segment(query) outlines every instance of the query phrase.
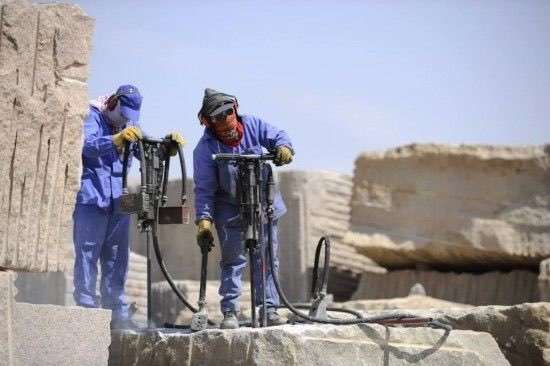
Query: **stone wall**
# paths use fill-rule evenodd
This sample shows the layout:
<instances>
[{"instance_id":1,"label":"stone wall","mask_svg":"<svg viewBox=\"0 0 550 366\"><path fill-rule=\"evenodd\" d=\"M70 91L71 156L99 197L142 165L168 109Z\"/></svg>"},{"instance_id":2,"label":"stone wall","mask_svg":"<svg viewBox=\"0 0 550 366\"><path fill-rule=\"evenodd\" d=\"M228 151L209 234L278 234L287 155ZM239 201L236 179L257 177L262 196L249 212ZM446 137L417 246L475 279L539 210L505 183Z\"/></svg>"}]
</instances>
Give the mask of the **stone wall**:
<instances>
[{"instance_id":1,"label":"stone wall","mask_svg":"<svg viewBox=\"0 0 550 366\"><path fill-rule=\"evenodd\" d=\"M384 153L364 153L356 160L351 219L353 233L347 234L345 241L381 265L392 268L413 267L418 264L451 268L504 269L527 267L535 269L541 260L550 255L550 182L548 150L541 146L518 147L465 145L458 146L442 145L409 145L390 150Z\"/></svg>"},{"instance_id":2,"label":"stone wall","mask_svg":"<svg viewBox=\"0 0 550 366\"><path fill-rule=\"evenodd\" d=\"M2 1L0 8L0 134L0 267L29 271L57 271L65 269L66 260L71 257L72 245L72 213L80 179L82 122L87 110L87 79L93 27L93 20L75 6L60 4L48 4L32 5L27 1Z\"/></svg>"}]
</instances>

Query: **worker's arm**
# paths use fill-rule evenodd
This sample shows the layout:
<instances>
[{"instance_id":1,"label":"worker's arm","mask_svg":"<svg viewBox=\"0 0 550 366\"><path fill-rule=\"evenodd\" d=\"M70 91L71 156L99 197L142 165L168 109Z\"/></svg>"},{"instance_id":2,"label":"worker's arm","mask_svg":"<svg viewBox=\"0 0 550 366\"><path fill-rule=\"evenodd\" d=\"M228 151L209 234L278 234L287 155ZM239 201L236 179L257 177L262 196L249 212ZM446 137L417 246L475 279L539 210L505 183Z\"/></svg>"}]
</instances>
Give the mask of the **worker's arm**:
<instances>
[{"instance_id":1,"label":"worker's arm","mask_svg":"<svg viewBox=\"0 0 550 366\"><path fill-rule=\"evenodd\" d=\"M277 128L259 119L257 119L260 141L261 145L271 152L275 153L276 157L273 162L278 166L288 164L293 161L294 151L288 134L283 130Z\"/></svg>"},{"instance_id":2,"label":"worker's arm","mask_svg":"<svg viewBox=\"0 0 550 366\"><path fill-rule=\"evenodd\" d=\"M99 115L97 111L91 110L84 122L84 132L83 155L87 157L93 158L116 152L117 150L111 135L102 135L100 124Z\"/></svg>"},{"instance_id":3,"label":"worker's arm","mask_svg":"<svg viewBox=\"0 0 550 366\"><path fill-rule=\"evenodd\" d=\"M260 144L264 147L269 151L273 151L280 147L285 146L287 147L294 153L291 140L287 133L283 130L276 127L258 118L256 118L257 127L259 132Z\"/></svg>"},{"instance_id":4,"label":"worker's arm","mask_svg":"<svg viewBox=\"0 0 550 366\"><path fill-rule=\"evenodd\" d=\"M212 160L212 153L206 144L199 142L193 152L193 157L194 173L193 177L194 181L195 203L196 217L196 222L202 219L207 219L213 222L215 198L215 194L218 188L217 171L216 162Z\"/></svg>"}]
</instances>

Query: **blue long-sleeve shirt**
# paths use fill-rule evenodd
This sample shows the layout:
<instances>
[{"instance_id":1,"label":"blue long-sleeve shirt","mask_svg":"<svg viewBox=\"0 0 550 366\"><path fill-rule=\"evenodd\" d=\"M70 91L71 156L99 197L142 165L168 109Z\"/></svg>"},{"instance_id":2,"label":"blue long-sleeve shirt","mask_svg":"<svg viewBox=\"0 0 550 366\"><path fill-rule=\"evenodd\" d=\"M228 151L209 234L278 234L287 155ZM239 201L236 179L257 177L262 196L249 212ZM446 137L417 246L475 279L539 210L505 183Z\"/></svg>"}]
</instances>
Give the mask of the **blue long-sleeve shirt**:
<instances>
[{"instance_id":1,"label":"blue long-sleeve shirt","mask_svg":"<svg viewBox=\"0 0 550 366\"><path fill-rule=\"evenodd\" d=\"M239 213L239 204L237 194L236 167L226 162L212 160L212 154L220 153L261 154L265 149L271 151L280 146L286 146L292 149L292 144L286 132L271 125L259 118L249 115L242 115L241 120L244 126L243 137L239 145L235 147L228 146L219 141L211 130L206 128L193 153L195 193L195 207L197 220L206 218L214 221L218 224L224 224L229 220L237 217ZM287 211L279 191L277 191L274 198L274 214L276 218L280 217Z\"/></svg>"},{"instance_id":2,"label":"blue long-sleeve shirt","mask_svg":"<svg viewBox=\"0 0 550 366\"><path fill-rule=\"evenodd\" d=\"M89 112L84 122L84 140L82 152L82 167L81 186L76 199L77 204L97 205L99 207L105 208L109 207L121 196L122 190L122 155L118 151L112 140L112 135L117 133L109 123L106 116L95 106L90 106ZM135 126L140 127L137 123L131 122L126 126ZM129 157L129 165L134 154L133 150Z\"/></svg>"}]
</instances>

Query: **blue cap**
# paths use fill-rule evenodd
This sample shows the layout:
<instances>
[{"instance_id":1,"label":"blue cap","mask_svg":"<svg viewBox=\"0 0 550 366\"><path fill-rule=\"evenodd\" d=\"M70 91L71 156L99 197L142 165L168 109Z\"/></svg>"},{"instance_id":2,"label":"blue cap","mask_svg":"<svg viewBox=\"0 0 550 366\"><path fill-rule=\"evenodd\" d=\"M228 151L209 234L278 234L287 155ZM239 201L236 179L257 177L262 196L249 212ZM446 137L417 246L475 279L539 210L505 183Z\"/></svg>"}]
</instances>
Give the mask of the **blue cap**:
<instances>
[{"instance_id":1,"label":"blue cap","mask_svg":"<svg viewBox=\"0 0 550 366\"><path fill-rule=\"evenodd\" d=\"M120 106L121 114L130 121L137 122L139 121L140 111L142 100L143 99L137 87L130 85L121 85L117 90L115 95L120 102Z\"/></svg>"}]
</instances>

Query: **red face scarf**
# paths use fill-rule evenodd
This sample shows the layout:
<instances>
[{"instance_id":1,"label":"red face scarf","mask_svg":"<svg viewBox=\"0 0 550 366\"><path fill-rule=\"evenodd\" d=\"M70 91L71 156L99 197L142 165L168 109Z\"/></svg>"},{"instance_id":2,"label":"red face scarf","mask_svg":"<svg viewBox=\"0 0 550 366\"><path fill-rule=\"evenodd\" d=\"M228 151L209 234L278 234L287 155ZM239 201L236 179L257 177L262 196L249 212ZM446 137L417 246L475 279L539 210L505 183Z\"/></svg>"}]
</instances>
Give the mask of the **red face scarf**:
<instances>
[{"instance_id":1,"label":"red face scarf","mask_svg":"<svg viewBox=\"0 0 550 366\"><path fill-rule=\"evenodd\" d=\"M220 121L216 123L209 123L208 125L214 132L217 138L223 143L231 147L235 147L239 145L242 139L244 131L244 127L242 123L238 119L235 112L231 115L226 117L225 121Z\"/></svg>"}]
</instances>

